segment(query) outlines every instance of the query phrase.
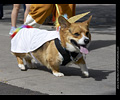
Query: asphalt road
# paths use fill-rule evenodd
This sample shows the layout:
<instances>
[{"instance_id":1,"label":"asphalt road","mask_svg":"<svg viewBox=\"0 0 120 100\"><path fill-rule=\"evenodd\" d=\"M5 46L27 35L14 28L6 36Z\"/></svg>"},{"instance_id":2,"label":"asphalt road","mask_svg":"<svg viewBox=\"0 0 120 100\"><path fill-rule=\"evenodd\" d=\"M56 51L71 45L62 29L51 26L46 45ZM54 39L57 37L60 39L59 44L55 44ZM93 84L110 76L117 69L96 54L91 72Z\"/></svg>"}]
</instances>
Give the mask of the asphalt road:
<instances>
[{"instance_id":1,"label":"asphalt road","mask_svg":"<svg viewBox=\"0 0 120 100\"><path fill-rule=\"evenodd\" d=\"M74 65L73 64L67 67L63 66L60 67L61 72L62 72L66 75L63 77L56 77L52 75L50 70L49 70L43 66L38 65L38 69L29 69L26 71L20 71L18 67L17 68L17 63L16 59L10 52L10 39L8 34L11 26L10 16L12 7L13 6L9 5L4 6L4 19L0 21L0 94L11 94L16 94L37 95L45 94L56 95L115 95L116 93L116 39L116 7L115 5L94 5L85 5L79 4L78 6L77 4L76 14L82 12L91 11L92 15L94 15L90 27L90 31L92 35L92 42L90 48L89 47L90 53L87 55L86 60L89 71L91 77L87 78L82 77L82 74L80 68ZM23 25L21 24L23 23L19 20L23 18L23 9L21 9L18 17L17 26ZM43 29L53 30L52 26L43 26L39 27ZM86 16L85 18L80 20L80 21L85 20L90 16Z\"/></svg>"},{"instance_id":2,"label":"asphalt road","mask_svg":"<svg viewBox=\"0 0 120 100\"><path fill-rule=\"evenodd\" d=\"M0 95L48 95L46 94L35 91L32 91L28 89L21 88L16 86L13 86L8 84L2 83L0 81Z\"/></svg>"}]
</instances>

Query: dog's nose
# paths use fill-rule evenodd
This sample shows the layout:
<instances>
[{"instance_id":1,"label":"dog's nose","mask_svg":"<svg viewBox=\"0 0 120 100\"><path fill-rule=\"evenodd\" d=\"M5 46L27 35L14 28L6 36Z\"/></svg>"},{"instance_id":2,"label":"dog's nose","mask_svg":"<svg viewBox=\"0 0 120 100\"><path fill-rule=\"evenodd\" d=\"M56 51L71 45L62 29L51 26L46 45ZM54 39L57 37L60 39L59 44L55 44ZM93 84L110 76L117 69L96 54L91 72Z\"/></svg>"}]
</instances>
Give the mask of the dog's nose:
<instances>
[{"instance_id":1,"label":"dog's nose","mask_svg":"<svg viewBox=\"0 0 120 100\"><path fill-rule=\"evenodd\" d=\"M84 41L86 45L87 44L89 43L89 39L85 39Z\"/></svg>"}]
</instances>

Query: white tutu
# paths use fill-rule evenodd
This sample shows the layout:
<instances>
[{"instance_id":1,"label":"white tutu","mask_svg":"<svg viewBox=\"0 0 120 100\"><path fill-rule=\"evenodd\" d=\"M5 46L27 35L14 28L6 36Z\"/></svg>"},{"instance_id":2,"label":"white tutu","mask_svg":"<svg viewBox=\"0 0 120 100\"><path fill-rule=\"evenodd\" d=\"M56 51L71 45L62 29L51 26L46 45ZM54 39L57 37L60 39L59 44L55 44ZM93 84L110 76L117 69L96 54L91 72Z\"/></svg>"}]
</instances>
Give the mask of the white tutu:
<instances>
[{"instance_id":1,"label":"white tutu","mask_svg":"<svg viewBox=\"0 0 120 100\"><path fill-rule=\"evenodd\" d=\"M41 46L48 41L52 40L56 38L60 39L59 32L55 31L49 31L41 29L35 28L24 28L20 30L11 40L11 51L17 53L26 53L31 52L35 50Z\"/></svg>"}]
</instances>

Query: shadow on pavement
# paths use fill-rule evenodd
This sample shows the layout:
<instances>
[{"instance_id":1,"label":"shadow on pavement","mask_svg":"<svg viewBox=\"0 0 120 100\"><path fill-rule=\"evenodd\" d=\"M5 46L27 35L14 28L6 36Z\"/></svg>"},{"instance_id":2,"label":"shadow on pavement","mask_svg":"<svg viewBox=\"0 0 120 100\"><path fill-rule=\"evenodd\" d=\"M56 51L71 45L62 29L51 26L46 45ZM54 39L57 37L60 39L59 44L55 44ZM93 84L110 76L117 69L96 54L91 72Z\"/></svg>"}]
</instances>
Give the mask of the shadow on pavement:
<instances>
[{"instance_id":1,"label":"shadow on pavement","mask_svg":"<svg viewBox=\"0 0 120 100\"><path fill-rule=\"evenodd\" d=\"M112 73L116 71L114 70L97 70L89 69L90 75L90 77L95 79L97 81L102 81L103 79L107 79L107 76L110 76L108 75Z\"/></svg>"},{"instance_id":2,"label":"shadow on pavement","mask_svg":"<svg viewBox=\"0 0 120 100\"><path fill-rule=\"evenodd\" d=\"M89 78L92 78L96 80L94 81L102 81L103 79L107 79L107 76L110 76L108 75L112 73L116 71L114 70L101 70L89 69L89 74L90 74ZM61 69L61 73L62 71L65 75L66 76L79 76L83 78L85 78L82 73L80 69L81 68L67 67L62 67Z\"/></svg>"},{"instance_id":3,"label":"shadow on pavement","mask_svg":"<svg viewBox=\"0 0 120 100\"><path fill-rule=\"evenodd\" d=\"M107 76L110 76L108 75L116 71L114 70L103 70L89 69L89 71L90 77L88 78L92 78L96 80L94 81L102 81L103 79L107 79ZM79 76L83 78L85 78L82 73L80 69L81 68L70 67L60 66L60 70L63 74L64 73L65 76ZM49 70L44 66L37 65L38 67L39 68L35 70L37 70L46 71L51 73L52 74L50 70Z\"/></svg>"},{"instance_id":4,"label":"shadow on pavement","mask_svg":"<svg viewBox=\"0 0 120 100\"><path fill-rule=\"evenodd\" d=\"M105 47L110 46L116 44L116 40L95 40L91 42L89 49L90 51L93 50Z\"/></svg>"},{"instance_id":5,"label":"shadow on pavement","mask_svg":"<svg viewBox=\"0 0 120 100\"><path fill-rule=\"evenodd\" d=\"M33 90L26 89L19 87L11 85L5 83L1 83L0 81L0 95L49 95L47 94L42 93L35 91L31 91Z\"/></svg>"}]
</instances>

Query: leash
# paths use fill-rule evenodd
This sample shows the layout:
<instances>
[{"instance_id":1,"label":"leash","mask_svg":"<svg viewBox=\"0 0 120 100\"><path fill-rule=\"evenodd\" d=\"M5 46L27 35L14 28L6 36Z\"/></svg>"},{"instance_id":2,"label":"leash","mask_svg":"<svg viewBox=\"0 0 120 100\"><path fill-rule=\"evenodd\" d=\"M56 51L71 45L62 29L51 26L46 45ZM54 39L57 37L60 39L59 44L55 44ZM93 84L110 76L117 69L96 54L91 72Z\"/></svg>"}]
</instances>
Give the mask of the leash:
<instances>
[{"instance_id":1,"label":"leash","mask_svg":"<svg viewBox=\"0 0 120 100\"><path fill-rule=\"evenodd\" d=\"M59 8L57 4L55 4L59 17L61 15L59 9Z\"/></svg>"},{"instance_id":2,"label":"leash","mask_svg":"<svg viewBox=\"0 0 120 100\"><path fill-rule=\"evenodd\" d=\"M68 18L67 14L61 15L60 12L58 5L59 4L55 4L56 8L57 11L59 16L57 17L62 16L66 19L68 19ZM58 18L56 18L55 24L57 32L58 31L60 30L60 26L58 20Z\"/></svg>"},{"instance_id":3,"label":"leash","mask_svg":"<svg viewBox=\"0 0 120 100\"><path fill-rule=\"evenodd\" d=\"M83 56L81 53L70 52L64 49L61 45L59 39L55 39L55 43L56 47L60 53L63 57L64 59L62 63L62 65L65 65L71 61L76 62ZM57 11L59 16L61 15L59 9L58 4L55 4L56 8ZM59 31L59 28L58 19L56 23L57 31ZM65 13L64 17L67 19L67 15ZM76 18L75 17L75 19L76 19Z\"/></svg>"},{"instance_id":4,"label":"leash","mask_svg":"<svg viewBox=\"0 0 120 100\"><path fill-rule=\"evenodd\" d=\"M56 18L55 24L57 32L58 31L59 31L60 26L58 22L58 18ZM55 6L59 16L61 15L59 9L58 4L55 4Z\"/></svg>"}]
</instances>

